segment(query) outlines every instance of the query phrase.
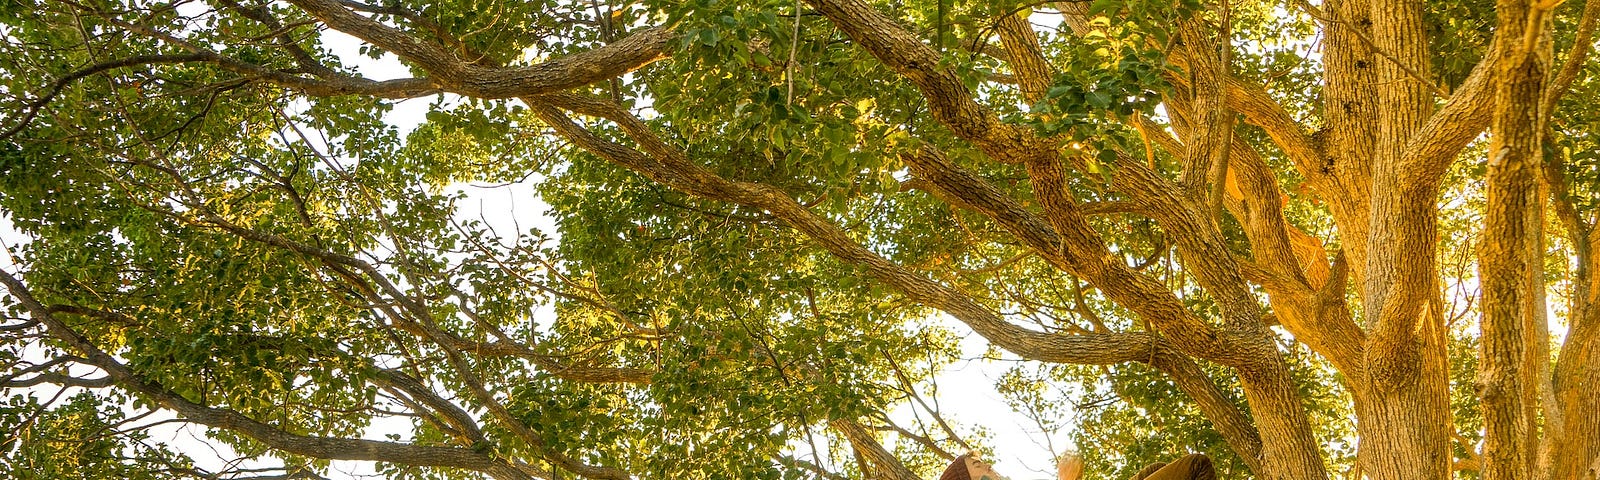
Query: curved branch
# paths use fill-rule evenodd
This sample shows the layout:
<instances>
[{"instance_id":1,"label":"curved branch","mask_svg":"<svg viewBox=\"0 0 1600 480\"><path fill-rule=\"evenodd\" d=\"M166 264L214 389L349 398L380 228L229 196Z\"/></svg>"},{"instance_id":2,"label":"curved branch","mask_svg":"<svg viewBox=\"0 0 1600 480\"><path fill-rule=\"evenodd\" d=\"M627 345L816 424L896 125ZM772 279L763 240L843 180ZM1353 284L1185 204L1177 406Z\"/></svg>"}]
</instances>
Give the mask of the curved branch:
<instances>
[{"instance_id":1,"label":"curved branch","mask_svg":"<svg viewBox=\"0 0 1600 480\"><path fill-rule=\"evenodd\" d=\"M272 15L268 8L264 5L245 6L234 0L218 0L224 5L239 12L245 17L261 24L273 32L277 32L275 39L281 49L287 52L301 68L318 77L326 77L336 75L333 70L315 59L310 53L300 46L294 38L289 35L291 28L286 28L278 18Z\"/></svg>"},{"instance_id":2,"label":"curved branch","mask_svg":"<svg viewBox=\"0 0 1600 480\"><path fill-rule=\"evenodd\" d=\"M44 94L23 106L15 124L0 133L0 140L11 137L27 126L37 115L41 109L51 101L68 85L85 77L110 70L143 65L168 64L205 61L205 56L197 54L187 55L143 55L105 61L79 69L56 80L46 87Z\"/></svg>"},{"instance_id":3,"label":"curved branch","mask_svg":"<svg viewBox=\"0 0 1600 480\"><path fill-rule=\"evenodd\" d=\"M1149 359L1148 363L1171 378L1183 393L1192 399L1205 417L1253 472L1267 472L1261 455L1262 441L1253 421L1244 414L1194 361L1175 352L1165 350Z\"/></svg>"},{"instance_id":4,"label":"curved branch","mask_svg":"<svg viewBox=\"0 0 1600 480\"><path fill-rule=\"evenodd\" d=\"M392 369L376 369L373 378L379 382L387 384L405 393L442 416L450 422L451 426L461 432L472 442L488 442L478 423L465 410L441 397L431 390L423 386L421 382L401 371Z\"/></svg>"},{"instance_id":5,"label":"curved branch","mask_svg":"<svg viewBox=\"0 0 1600 480\"><path fill-rule=\"evenodd\" d=\"M1406 144L1401 157L1403 163L1409 167L1399 170L1408 174L1406 183L1414 189L1429 185L1436 185L1456 155L1489 126L1494 94L1492 78L1495 67L1499 62L1499 55L1492 53L1478 63L1445 105L1428 119ZM1500 50L1491 45L1491 52ZM1428 187L1430 194L1434 188Z\"/></svg>"},{"instance_id":6,"label":"curved branch","mask_svg":"<svg viewBox=\"0 0 1600 480\"><path fill-rule=\"evenodd\" d=\"M309 78L290 71L273 69L224 55L206 47L165 32L144 25L127 22L110 17L103 17L102 20L137 34L160 40L190 52L195 61L214 64L225 70L293 89L312 96L366 95L379 98L400 99L439 93L441 89L434 80L426 78L406 78L378 81L360 77L339 75L326 68L308 68L315 73L320 74L319 78Z\"/></svg>"},{"instance_id":7,"label":"curved branch","mask_svg":"<svg viewBox=\"0 0 1600 480\"><path fill-rule=\"evenodd\" d=\"M1600 0L1590 0L1586 2L1580 18L1572 49L1562 64L1561 68L1554 78L1547 86L1542 98L1543 110L1548 115L1553 114L1555 105L1578 77L1583 67L1593 50L1594 33L1597 25L1600 21Z\"/></svg>"},{"instance_id":8,"label":"curved branch","mask_svg":"<svg viewBox=\"0 0 1600 480\"><path fill-rule=\"evenodd\" d=\"M880 471L890 480L920 480L918 476L905 467L894 455L886 450L873 436L867 429L853 421L840 419L828 421L829 427L843 435L855 449L870 462L880 467Z\"/></svg>"},{"instance_id":9,"label":"curved branch","mask_svg":"<svg viewBox=\"0 0 1600 480\"><path fill-rule=\"evenodd\" d=\"M725 179L688 160L683 152L667 144L631 114L606 101L572 95L549 95L525 100L540 117L563 137L580 147L616 164L636 171L653 180L691 195L735 203L765 210L815 241L839 259L863 267L870 276L899 291L909 299L946 312L965 323L994 344L1025 358L1063 363L1104 364L1134 360L1147 353L1154 341L1138 334L1110 334L1102 336L1079 336L1042 333L1011 324L998 314L979 304L965 293L935 282L886 259L855 241L842 229L801 205L788 195L770 186ZM572 121L562 109L607 119L615 123L641 146L643 152L600 137ZM1226 343L1212 336L1211 342Z\"/></svg>"},{"instance_id":10,"label":"curved branch","mask_svg":"<svg viewBox=\"0 0 1600 480\"><path fill-rule=\"evenodd\" d=\"M957 199L962 204L993 218L1020 240L1053 264L1088 280L1113 300L1154 324L1179 348L1190 354L1233 366L1250 365L1263 359L1251 345L1258 343L1248 335L1218 331L1197 318L1163 286L1148 277L1138 274L1117 258L1081 245L1099 243L1098 238L1087 238L1093 232L1085 226L1073 226L1074 238L1065 238L1043 220L979 177L952 163L936 150L926 147L917 153L902 158L914 174L925 181L942 196ZM1029 170L1039 170L1042 166L1032 166Z\"/></svg>"},{"instance_id":11,"label":"curved branch","mask_svg":"<svg viewBox=\"0 0 1600 480\"><path fill-rule=\"evenodd\" d=\"M1320 167L1323 163L1323 154L1306 131L1283 107L1258 85L1247 83L1235 77L1230 77L1225 80L1227 98L1229 106L1242 115L1246 122L1263 129L1272 140L1289 158L1301 174L1309 179L1326 180L1329 175L1321 171Z\"/></svg>"},{"instance_id":12,"label":"curved branch","mask_svg":"<svg viewBox=\"0 0 1600 480\"><path fill-rule=\"evenodd\" d=\"M941 56L887 16L859 0L806 0L815 8L875 57L917 86L929 103L930 110L934 117L958 136L973 143L993 160L1010 163L1021 163L1026 157L1046 155L1053 157L1054 150L1046 140L1037 137L1029 130L1000 122L990 111L975 101L972 93L956 75L941 68Z\"/></svg>"},{"instance_id":13,"label":"curved branch","mask_svg":"<svg viewBox=\"0 0 1600 480\"><path fill-rule=\"evenodd\" d=\"M1349 318L1348 310L1324 308L1334 299L1318 300L1319 292L1339 289L1338 301L1343 302L1342 290L1345 281L1342 263L1330 269L1326 259L1326 252L1315 238L1288 224L1283 215L1282 197L1271 171L1257 151L1238 138L1233 145L1234 166L1230 178L1237 186L1237 193L1230 187L1230 194L1239 197L1229 205L1244 227L1251 246L1251 254L1272 280L1259 282L1268 293L1277 316L1297 339L1328 359L1342 372L1360 371L1360 358L1364 335L1359 325Z\"/></svg>"},{"instance_id":14,"label":"curved branch","mask_svg":"<svg viewBox=\"0 0 1600 480\"><path fill-rule=\"evenodd\" d=\"M409 34L354 12L336 0L290 0L296 5L332 28L351 35L393 53L425 70L446 90L464 95L486 99L503 99L537 95L565 90L620 76L667 56L666 48L675 35L667 28L645 28L610 44L577 54L524 67L495 67L478 65L459 58L440 45L415 38Z\"/></svg>"},{"instance_id":15,"label":"curved branch","mask_svg":"<svg viewBox=\"0 0 1600 480\"><path fill-rule=\"evenodd\" d=\"M416 11L408 9L397 3L391 3L384 5L367 4L351 0L339 0L340 4L352 10L384 15L389 15L403 19L433 35L436 39L459 51L464 54L476 57L482 55L474 51L442 26Z\"/></svg>"}]
</instances>

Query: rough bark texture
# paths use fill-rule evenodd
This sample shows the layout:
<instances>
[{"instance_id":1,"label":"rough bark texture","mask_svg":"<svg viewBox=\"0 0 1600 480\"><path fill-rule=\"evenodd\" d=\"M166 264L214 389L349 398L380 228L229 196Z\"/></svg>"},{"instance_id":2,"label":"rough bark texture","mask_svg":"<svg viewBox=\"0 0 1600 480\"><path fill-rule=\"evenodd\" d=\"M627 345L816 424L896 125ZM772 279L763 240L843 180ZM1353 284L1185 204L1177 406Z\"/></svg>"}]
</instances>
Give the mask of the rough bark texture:
<instances>
[{"instance_id":1,"label":"rough bark texture","mask_svg":"<svg viewBox=\"0 0 1600 480\"><path fill-rule=\"evenodd\" d=\"M1421 0L1372 2L1370 16L1375 47L1390 54L1374 61L1378 106L1374 122L1371 204L1363 298L1371 333L1365 351L1366 376L1354 388L1359 398L1357 415L1364 473L1378 480L1445 478L1450 473L1448 387L1444 324L1435 257L1437 238L1436 198L1439 173L1420 168L1423 159L1405 156L1407 145L1428 119L1433 109L1433 91L1424 83L1429 61Z\"/></svg>"},{"instance_id":2,"label":"rough bark texture","mask_svg":"<svg viewBox=\"0 0 1600 480\"><path fill-rule=\"evenodd\" d=\"M1592 306L1583 317L1574 320L1554 371L1554 386L1564 422L1563 432L1547 440L1555 443L1551 478L1562 479L1592 480L1600 477L1600 415L1595 414L1600 411L1600 314ZM1600 296L1590 294L1590 302L1600 300ZM1587 261L1593 266L1594 259L1592 255Z\"/></svg>"},{"instance_id":3,"label":"rough bark texture","mask_svg":"<svg viewBox=\"0 0 1600 480\"><path fill-rule=\"evenodd\" d=\"M1501 64L1496 73L1495 100L1486 182L1486 225L1479 251L1483 304L1481 355L1478 388L1484 414L1485 435L1482 450L1482 473L1484 480L1513 480L1535 478L1538 392L1544 361L1532 358L1541 350L1536 344L1543 341L1534 321L1542 321L1543 295L1535 281L1542 272L1542 207L1538 193L1538 170L1541 148L1540 105L1546 67L1535 53L1534 46L1508 41L1501 43ZM1504 34L1523 38L1531 11L1526 1L1500 1L1497 9Z\"/></svg>"},{"instance_id":4,"label":"rough bark texture","mask_svg":"<svg viewBox=\"0 0 1600 480\"><path fill-rule=\"evenodd\" d=\"M1365 0L1331 0L1324 4L1324 12L1332 17L1325 24L1327 40L1324 111L1329 125L1321 134L1325 158L1315 168L1327 178L1327 185L1322 187L1343 238L1366 239L1370 207L1374 125L1377 106L1367 86L1375 84L1375 57L1361 37L1369 35L1371 23L1370 4ZM1359 266L1352 274L1355 285L1364 285L1367 246L1364 241L1345 242L1345 254L1352 264Z\"/></svg>"}]
</instances>

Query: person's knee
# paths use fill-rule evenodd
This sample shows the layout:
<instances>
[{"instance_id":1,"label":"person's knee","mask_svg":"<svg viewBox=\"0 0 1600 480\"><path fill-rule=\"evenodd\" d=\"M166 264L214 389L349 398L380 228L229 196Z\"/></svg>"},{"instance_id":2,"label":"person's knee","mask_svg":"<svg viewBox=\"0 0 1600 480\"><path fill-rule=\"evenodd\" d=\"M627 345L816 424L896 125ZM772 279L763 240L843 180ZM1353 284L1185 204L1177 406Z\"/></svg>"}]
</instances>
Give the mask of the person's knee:
<instances>
[{"instance_id":1,"label":"person's knee","mask_svg":"<svg viewBox=\"0 0 1600 480\"><path fill-rule=\"evenodd\" d=\"M1173 463L1182 463L1187 467L1186 469L1194 480L1214 480L1216 476L1214 465L1207 455L1195 453L1187 455Z\"/></svg>"},{"instance_id":2,"label":"person's knee","mask_svg":"<svg viewBox=\"0 0 1600 480\"><path fill-rule=\"evenodd\" d=\"M1167 466L1168 464L1164 462L1155 462L1142 469L1134 475L1133 480L1144 480L1151 477L1156 472Z\"/></svg>"}]
</instances>

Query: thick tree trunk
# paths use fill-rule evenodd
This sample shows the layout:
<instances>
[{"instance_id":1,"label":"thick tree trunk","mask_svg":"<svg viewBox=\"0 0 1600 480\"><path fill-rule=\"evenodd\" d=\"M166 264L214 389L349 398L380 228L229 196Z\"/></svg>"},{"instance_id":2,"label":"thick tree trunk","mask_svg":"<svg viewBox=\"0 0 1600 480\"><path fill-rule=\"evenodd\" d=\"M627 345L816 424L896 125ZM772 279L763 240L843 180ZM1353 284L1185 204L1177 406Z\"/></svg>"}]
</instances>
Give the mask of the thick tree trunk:
<instances>
[{"instance_id":1,"label":"thick tree trunk","mask_svg":"<svg viewBox=\"0 0 1600 480\"><path fill-rule=\"evenodd\" d=\"M1450 425L1448 399L1444 383L1445 373L1440 366L1419 366L1419 371L1404 378L1381 385L1365 382L1354 390L1359 441L1358 459L1363 473L1373 480L1440 479L1449 478L1451 459L1448 448Z\"/></svg>"},{"instance_id":2,"label":"thick tree trunk","mask_svg":"<svg viewBox=\"0 0 1600 480\"><path fill-rule=\"evenodd\" d=\"M1542 315L1542 207L1538 193L1538 170L1541 145L1540 104L1546 68L1539 61L1532 44L1509 40L1525 38L1530 10L1527 0L1500 0L1496 7L1503 36L1501 64L1496 73L1496 90L1486 182L1486 225L1479 253L1483 302L1478 389L1484 416L1485 434L1481 460L1483 480L1518 480L1535 478L1538 390L1545 360L1538 358Z\"/></svg>"},{"instance_id":3,"label":"thick tree trunk","mask_svg":"<svg viewBox=\"0 0 1600 480\"><path fill-rule=\"evenodd\" d=\"M1374 83L1374 56L1363 38L1370 29L1370 6L1366 0L1327 0L1323 11L1337 20L1326 24L1326 39L1324 107L1328 127L1317 135L1325 158L1320 168L1333 179L1334 184L1322 189L1329 200L1329 208L1343 238L1351 239L1341 243L1344 253L1353 268L1350 273L1356 285L1364 285L1367 247L1360 239L1366 238L1370 215L1371 173L1377 102L1372 96L1371 87Z\"/></svg>"},{"instance_id":4,"label":"thick tree trunk","mask_svg":"<svg viewBox=\"0 0 1600 480\"><path fill-rule=\"evenodd\" d=\"M1600 249L1600 236L1593 233L1594 225L1568 224L1576 231L1569 232L1574 240L1578 263L1571 292L1572 308L1569 312L1569 330L1553 371L1553 386L1561 428L1544 441L1552 442L1546 450L1550 452L1549 478L1563 480L1592 480L1600 478L1600 307L1600 275L1595 274L1596 251Z\"/></svg>"},{"instance_id":5,"label":"thick tree trunk","mask_svg":"<svg viewBox=\"0 0 1600 480\"><path fill-rule=\"evenodd\" d=\"M1377 101L1374 137L1371 198L1363 305L1370 332L1364 353L1366 370L1353 389L1359 398L1357 415L1362 471L1375 480L1446 479L1450 472L1449 438L1452 429L1448 398L1448 369L1445 351L1445 335L1436 261L1438 176L1426 167L1440 159L1415 157L1406 150L1433 112L1434 103L1422 1L1416 0L1371 1L1370 15L1374 47L1388 54L1374 60Z\"/></svg>"},{"instance_id":6,"label":"thick tree trunk","mask_svg":"<svg viewBox=\"0 0 1600 480\"><path fill-rule=\"evenodd\" d=\"M1446 338L1435 257L1437 238L1434 188L1404 170L1378 169L1374 183L1372 232L1368 240L1369 253L1364 309L1372 331L1365 346L1363 376L1353 380L1355 395L1361 397L1357 414L1362 470L1376 480L1398 480L1446 478L1450 471L1449 439L1452 428L1448 396L1448 368L1445 350Z\"/></svg>"},{"instance_id":7,"label":"thick tree trunk","mask_svg":"<svg viewBox=\"0 0 1600 480\"><path fill-rule=\"evenodd\" d=\"M1584 218L1571 199L1561 156L1552 156L1544 162L1545 185L1549 187L1557 218L1561 220L1576 262L1569 289L1568 332L1550 378L1553 399L1546 400L1546 421L1550 431L1543 437L1541 465L1545 478L1594 480L1600 477L1600 406L1600 300L1600 276L1595 272L1596 252L1600 250L1600 234L1595 233L1598 225ZM1543 104L1547 112L1553 111L1559 99L1579 76L1592 50L1593 37L1600 14L1600 1L1589 0L1585 6L1571 53L1544 93Z\"/></svg>"},{"instance_id":8,"label":"thick tree trunk","mask_svg":"<svg viewBox=\"0 0 1600 480\"><path fill-rule=\"evenodd\" d=\"M1600 234L1595 234L1597 225L1576 208L1566 176L1564 158L1553 154L1544 160L1544 185L1548 187L1556 218L1560 220L1575 261L1568 292L1567 335L1550 377L1551 397L1544 406L1547 431L1540 446L1542 478L1567 480L1600 478L1600 401L1600 307L1600 276L1595 273L1596 252L1600 250ZM1597 23L1600 19L1600 0L1588 0L1585 5L1572 50L1546 89L1542 102L1547 114L1554 111L1558 101L1580 75L1591 52ZM1547 138L1554 133L1545 127Z\"/></svg>"}]
</instances>

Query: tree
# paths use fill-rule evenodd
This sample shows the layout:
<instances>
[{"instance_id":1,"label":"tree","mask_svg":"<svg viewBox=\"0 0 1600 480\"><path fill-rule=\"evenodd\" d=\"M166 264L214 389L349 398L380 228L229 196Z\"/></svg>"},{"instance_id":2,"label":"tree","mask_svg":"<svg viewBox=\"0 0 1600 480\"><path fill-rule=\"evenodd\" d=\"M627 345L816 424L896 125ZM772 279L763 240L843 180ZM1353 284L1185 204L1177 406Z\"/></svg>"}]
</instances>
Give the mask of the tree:
<instances>
[{"instance_id":1,"label":"tree","mask_svg":"<svg viewBox=\"0 0 1600 480\"><path fill-rule=\"evenodd\" d=\"M777 478L850 475L905 479L927 474L968 442L945 421L901 427L886 412L915 403L956 348L931 315L949 315L1007 354L1031 361L1002 385L1037 416L1070 401L1107 406L1079 431L1093 470L1126 469L1185 444L1208 443L1222 466L1269 479L1324 479L1350 470L1370 478L1594 478L1600 467L1600 240L1592 46L1600 1L1454 0L971 2L936 0L412 2L12 2L5 7L3 208L29 241L3 276L12 312L2 330L8 388L50 384L96 392L62 405L17 396L4 412L12 466L67 443L110 470L131 460L196 477L240 474L196 469L186 457L117 427L122 409L167 411L249 458L280 457L284 475L314 475L331 460L373 461L396 477ZM549 232L462 218L461 182L532 184L557 223ZM366 56L399 58L410 77L371 79L336 50L352 36ZM433 98L425 124L404 134L384 122L393 99ZM824 466L786 454L825 435L856 463ZM377 417L409 420L410 434L379 442L359 437ZM1082 381L1078 396L1039 387Z\"/></svg>"}]
</instances>

